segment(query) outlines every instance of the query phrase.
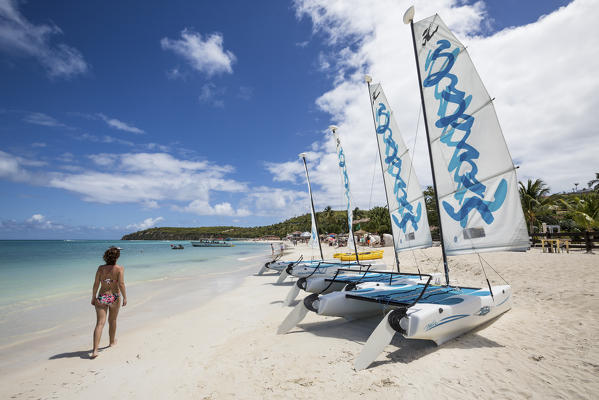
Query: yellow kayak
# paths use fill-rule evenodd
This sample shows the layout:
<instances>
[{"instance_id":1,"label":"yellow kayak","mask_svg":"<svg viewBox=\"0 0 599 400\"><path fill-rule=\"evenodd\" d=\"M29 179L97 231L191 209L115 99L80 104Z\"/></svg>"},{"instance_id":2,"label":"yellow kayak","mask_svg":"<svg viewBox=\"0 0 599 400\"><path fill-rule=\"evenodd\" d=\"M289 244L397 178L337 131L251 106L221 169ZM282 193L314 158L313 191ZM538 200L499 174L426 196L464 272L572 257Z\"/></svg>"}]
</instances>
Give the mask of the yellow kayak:
<instances>
[{"instance_id":1,"label":"yellow kayak","mask_svg":"<svg viewBox=\"0 0 599 400\"><path fill-rule=\"evenodd\" d=\"M375 251L358 252L358 260L371 260L384 258L383 257L384 250L373 250ZM342 261L351 261L356 259L355 253L336 253L332 256L341 260Z\"/></svg>"}]
</instances>

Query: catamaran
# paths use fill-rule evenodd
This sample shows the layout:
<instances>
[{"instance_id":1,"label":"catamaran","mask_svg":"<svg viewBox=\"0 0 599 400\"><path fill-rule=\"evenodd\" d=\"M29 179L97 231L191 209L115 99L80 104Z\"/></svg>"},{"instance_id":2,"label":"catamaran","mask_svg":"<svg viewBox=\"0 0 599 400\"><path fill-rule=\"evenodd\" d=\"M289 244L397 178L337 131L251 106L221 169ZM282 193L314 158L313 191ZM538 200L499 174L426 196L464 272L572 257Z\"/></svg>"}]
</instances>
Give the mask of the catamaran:
<instances>
[{"instance_id":1,"label":"catamaran","mask_svg":"<svg viewBox=\"0 0 599 400\"><path fill-rule=\"evenodd\" d=\"M414 171L408 149L402 138L382 88L378 84L376 98L380 105L380 114L373 113L373 118L385 190L391 222L396 262L399 272L399 261L397 256L399 252L423 248L432 247L432 239L428 222L423 192ZM382 306L371 302L367 303L346 296L357 290L373 291L391 285L404 288L412 288L418 284L425 284L434 279L439 283L440 275L393 273L386 271L376 271L370 276L343 271L341 275L332 278L305 282L306 288L314 290L324 289L307 297L294 308L280 326L277 333L286 333L294 327L311 311L324 316L336 316L352 319L375 315L382 312ZM340 287L344 291L338 292L331 292ZM298 285L305 284L299 280ZM308 288L309 283L314 288Z\"/></svg>"},{"instance_id":2,"label":"catamaran","mask_svg":"<svg viewBox=\"0 0 599 400\"><path fill-rule=\"evenodd\" d=\"M376 268L370 267L364 272L357 272L344 269L335 272L334 276L313 275L300 278L290 290L283 304L288 305L298 296L300 289L312 293L322 294L354 287L359 283L366 282L384 282L389 284L396 283L405 283L421 279L420 274L389 274L388 271L378 272ZM334 125L329 127L332 131L336 146L339 170L341 174L347 208L349 232L348 247L354 247L354 256L359 255L353 233L353 213L345 153L341 145L341 141L337 132L338 128ZM404 196L408 194L401 184L397 185L397 180L388 186L393 189L389 194L393 200L391 210L391 217L399 218L399 208L404 206L411 207ZM425 247L431 245L430 232L427 222L421 231L429 233L424 236L424 242L415 241L415 246L409 247ZM396 145L392 138L388 137L381 142L385 149L385 153L389 154L390 142L392 147ZM423 200L422 191L414 190L413 194L422 204L415 204L422 214ZM395 166L390 162L394 158L383 160L387 166L388 174L395 174ZM396 223L394 235L400 236L406 234L399 231L401 223ZM409 232L408 239L412 240L413 232ZM399 262L396 256L397 268L399 273ZM417 181L415 177L412 184L417 185ZM409 162L409 157L403 160ZM401 249L401 242L397 249Z\"/></svg>"},{"instance_id":3,"label":"catamaran","mask_svg":"<svg viewBox=\"0 0 599 400\"><path fill-rule=\"evenodd\" d=\"M298 156L302 159L305 171L311 207L311 236L309 242L310 247L319 249L320 256L320 260L304 261L301 258L296 261L277 261L265 264L262 268L260 272L265 268L276 269L282 269L276 283L281 283L290 275L300 278L305 277L316 277L333 276L339 268L356 268L360 270L371 267L380 268L384 268L387 266L382 262L376 262L360 263L359 261L353 262L342 262L338 259L328 260L324 260L322 249L318 234L318 228L311 187L305 153L302 153Z\"/></svg>"},{"instance_id":4,"label":"catamaran","mask_svg":"<svg viewBox=\"0 0 599 400\"><path fill-rule=\"evenodd\" d=\"M439 345L460 335L502 314L511 308L511 288L508 284L492 286L486 277L487 288L462 288L450 286L447 256L492 251L525 251L529 247L527 231L518 193L515 169L502 133L492 102L464 46L452 33L437 14L414 24L414 7L409 7L404 16L404 23L410 24L431 166L439 216L439 227L446 282L443 286L421 285L411 291L390 287L378 293L356 292L348 296L361 301L388 305L391 309L371 335L355 363L356 370L367 368L391 340L397 331L407 338L432 340ZM373 109L380 109L377 97L377 87L368 85Z\"/></svg>"}]
</instances>

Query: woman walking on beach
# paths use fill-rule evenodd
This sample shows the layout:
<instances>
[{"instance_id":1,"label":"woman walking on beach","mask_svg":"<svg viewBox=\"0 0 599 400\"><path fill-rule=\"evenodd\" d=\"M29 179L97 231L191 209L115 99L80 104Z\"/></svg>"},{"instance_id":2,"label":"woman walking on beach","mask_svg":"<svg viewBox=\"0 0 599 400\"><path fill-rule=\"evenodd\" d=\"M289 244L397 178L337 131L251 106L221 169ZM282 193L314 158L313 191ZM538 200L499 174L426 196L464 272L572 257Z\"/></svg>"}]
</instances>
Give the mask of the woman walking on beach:
<instances>
[{"instance_id":1,"label":"woman walking on beach","mask_svg":"<svg viewBox=\"0 0 599 400\"><path fill-rule=\"evenodd\" d=\"M93 350L91 356L92 359L98 356L98 349L104 325L108 315L110 345L112 348L116 343L115 337L117 324L116 321L121 304L120 299L122 296L122 307L126 306L127 302L126 291L124 281L124 268L116 264L120 254L120 250L116 247L111 247L104 253L103 258L106 264L98 267L95 277L92 296L91 304L95 306L97 320L93 336Z\"/></svg>"}]
</instances>

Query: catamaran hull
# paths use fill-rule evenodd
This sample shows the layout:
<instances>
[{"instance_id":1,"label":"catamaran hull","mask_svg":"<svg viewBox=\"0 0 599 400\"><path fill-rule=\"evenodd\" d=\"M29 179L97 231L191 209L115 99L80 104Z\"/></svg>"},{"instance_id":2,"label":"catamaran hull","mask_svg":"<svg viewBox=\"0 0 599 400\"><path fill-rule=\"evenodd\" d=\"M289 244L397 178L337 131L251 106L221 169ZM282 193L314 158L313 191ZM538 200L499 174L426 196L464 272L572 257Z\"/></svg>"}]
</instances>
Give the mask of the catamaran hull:
<instances>
[{"instance_id":1,"label":"catamaran hull","mask_svg":"<svg viewBox=\"0 0 599 400\"><path fill-rule=\"evenodd\" d=\"M329 292L340 291L346 286L346 282L330 282L326 281L326 277L318 277L312 278L305 279L305 287L299 286L307 292L312 293L323 293L326 289L327 293ZM300 283L298 280L298 286Z\"/></svg>"},{"instance_id":2,"label":"catamaran hull","mask_svg":"<svg viewBox=\"0 0 599 400\"><path fill-rule=\"evenodd\" d=\"M347 291L333 292L320 297L314 301L312 305L314 310L320 315L325 316L342 317L348 319L356 319L363 318L375 315L383 315L388 308L380 304L372 302L367 302L349 298L346 297Z\"/></svg>"},{"instance_id":3,"label":"catamaran hull","mask_svg":"<svg viewBox=\"0 0 599 400\"><path fill-rule=\"evenodd\" d=\"M440 345L454 338L474 329L506 312L511 309L511 287L507 285L493 286L492 290L494 298L490 295L478 296L472 294L454 297L463 299L462 303L451 305L444 305L425 303L419 303L409 308L406 315L399 322L400 332L405 338L431 340Z\"/></svg>"},{"instance_id":4,"label":"catamaran hull","mask_svg":"<svg viewBox=\"0 0 599 400\"><path fill-rule=\"evenodd\" d=\"M379 262L370 262L367 264L357 264L353 263L343 264L339 264L337 259L337 263L333 263L329 264L325 262L318 266L300 264L295 266L288 271L290 275L300 278L305 277L331 277L335 275L338 269L355 269L364 268L368 266L372 269L382 270L386 269L386 264Z\"/></svg>"}]
</instances>

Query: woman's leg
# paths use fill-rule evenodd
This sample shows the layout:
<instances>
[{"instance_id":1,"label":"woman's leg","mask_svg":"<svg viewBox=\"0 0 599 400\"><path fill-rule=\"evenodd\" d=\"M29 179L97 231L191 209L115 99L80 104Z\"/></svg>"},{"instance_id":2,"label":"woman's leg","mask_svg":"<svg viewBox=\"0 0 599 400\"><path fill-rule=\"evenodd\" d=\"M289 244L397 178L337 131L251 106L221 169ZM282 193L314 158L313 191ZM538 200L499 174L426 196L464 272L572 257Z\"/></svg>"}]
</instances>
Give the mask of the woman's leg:
<instances>
[{"instance_id":1,"label":"woman's leg","mask_svg":"<svg viewBox=\"0 0 599 400\"><path fill-rule=\"evenodd\" d=\"M120 298L116 303L112 304L109 308L108 315L109 328L110 346L116 345L115 337L117 325L117 319L119 311L121 304Z\"/></svg>"},{"instance_id":2,"label":"woman's leg","mask_svg":"<svg viewBox=\"0 0 599 400\"><path fill-rule=\"evenodd\" d=\"M93 349L92 353L91 358L94 358L98 356L98 350L103 328L105 324L106 320L107 311L107 307L102 305L96 305L95 310L96 310L97 320L93 336Z\"/></svg>"}]
</instances>

